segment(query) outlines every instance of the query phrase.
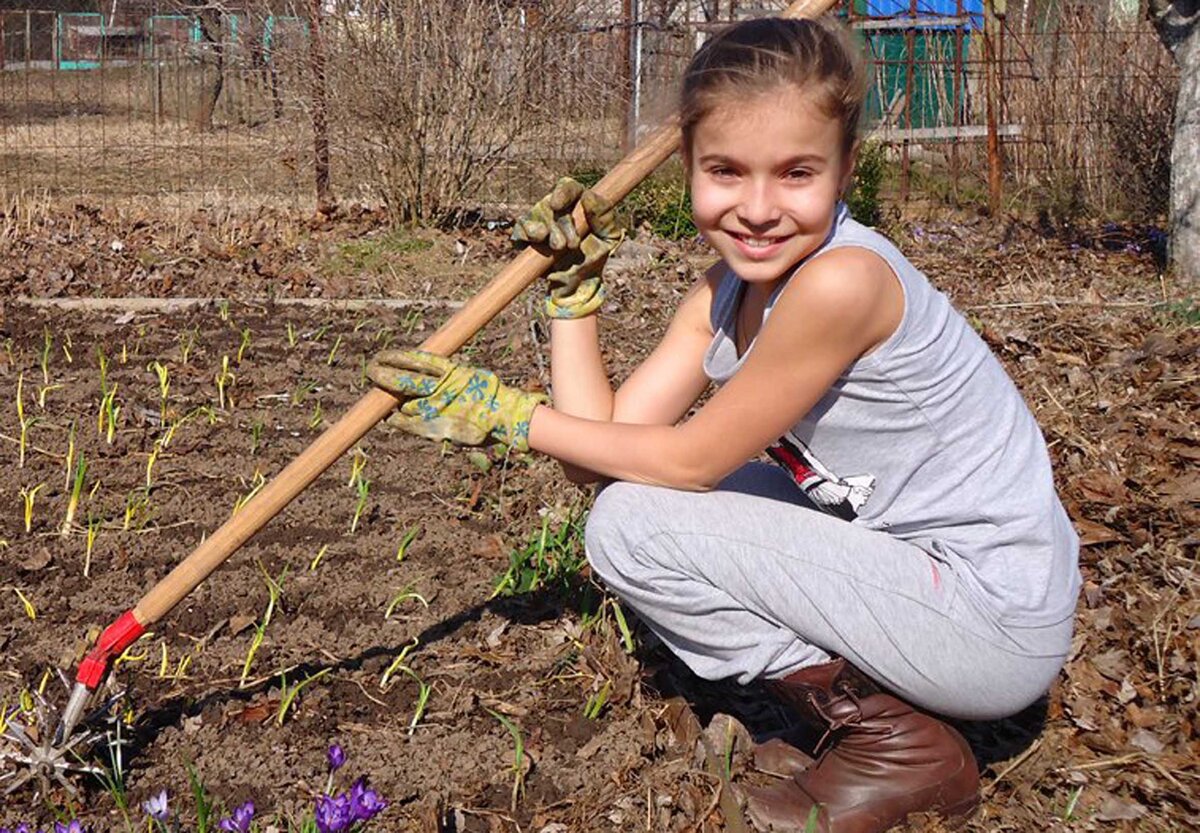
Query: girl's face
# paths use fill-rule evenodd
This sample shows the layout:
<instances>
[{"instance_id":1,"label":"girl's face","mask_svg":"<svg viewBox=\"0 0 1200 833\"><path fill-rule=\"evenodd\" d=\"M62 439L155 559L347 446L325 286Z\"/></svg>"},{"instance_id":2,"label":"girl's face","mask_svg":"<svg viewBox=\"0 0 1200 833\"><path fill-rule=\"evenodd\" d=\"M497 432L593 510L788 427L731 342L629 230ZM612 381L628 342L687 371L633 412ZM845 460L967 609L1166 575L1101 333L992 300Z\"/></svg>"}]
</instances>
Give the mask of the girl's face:
<instances>
[{"instance_id":1,"label":"girl's face","mask_svg":"<svg viewBox=\"0 0 1200 833\"><path fill-rule=\"evenodd\" d=\"M726 100L695 126L688 161L695 224L728 264L744 281L771 284L783 278L797 263L824 242L832 226L839 197L849 181L853 166L851 156L844 151L841 123L826 116L807 94L790 84L744 100Z\"/></svg>"}]
</instances>

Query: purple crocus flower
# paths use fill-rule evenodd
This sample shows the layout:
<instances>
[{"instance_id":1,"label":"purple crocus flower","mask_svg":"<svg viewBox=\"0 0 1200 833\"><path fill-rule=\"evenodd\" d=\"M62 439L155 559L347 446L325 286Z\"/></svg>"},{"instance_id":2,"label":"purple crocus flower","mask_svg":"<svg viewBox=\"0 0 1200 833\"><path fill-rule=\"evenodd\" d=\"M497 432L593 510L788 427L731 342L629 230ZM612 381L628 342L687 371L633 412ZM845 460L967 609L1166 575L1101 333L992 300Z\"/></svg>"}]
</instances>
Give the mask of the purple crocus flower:
<instances>
[{"instance_id":1,"label":"purple crocus flower","mask_svg":"<svg viewBox=\"0 0 1200 833\"><path fill-rule=\"evenodd\" d=\"M170 812L168 804L168 793L164 788L157 795L153 795L148 801L144 802L142 806L144 811L154 820L160 822L164 822L169 818Z\"/></svg>"},{"instance_id":2,"label":"purple crocus flower","mask_svg":"<svg viewBox=\"0 0 1200 833\"><path fill-rule=\"evenodd\" d=\"M362 779L354 783L349 794L349 800L352 814L355 821L367 822L387 807L388 803L379 796L377 792L371 789L367 789Z\"/></svg>"},{"instance_id":3,"label":"purple crocus flower","mask_svg":"<svg viewBox=\"0 0 1200 833\"><path fill-rule=\"evenodd\" d=\"M331 771L337 770L344 765L346 758L343 748L339 744L335 743L329 746L327 753L328 764Z\"/></svg>"},{"instance_id":4,"label":"purple crocus flower","mask_svg":"<svg viewBox=\"0 0 1200 833\"><path fill-rule=\"evenodd\" d=\"M68 825L61 822L55 822L54 829L54 833L88 833L78 819L73 819Z\"/></svg>"},{"instance_id":5,"label":"purple crocus flower","mask_svg":"<svg viewBox=\"0 0 1200 833\"><path fill-rule=\"evenodd\" d=\"M351 810L349 796L345 794L340 794L335 797L327 795L322 795L317 798L314 815L316 824L320 833L340 833L350 827L355 820Z\"/></svg>"},{"instance_id":6,"label":"purple crocus flower","mask_svg":"<svg viewBox=\"0 0 1200 833\"><path fill-rule=\"evenodd\" d=\"M232 816L222 819L219 823L219 829L228 833L248 833L255 813L255 807L252 801L247 801L233 811Z\"/></svg>"}]
</instances>

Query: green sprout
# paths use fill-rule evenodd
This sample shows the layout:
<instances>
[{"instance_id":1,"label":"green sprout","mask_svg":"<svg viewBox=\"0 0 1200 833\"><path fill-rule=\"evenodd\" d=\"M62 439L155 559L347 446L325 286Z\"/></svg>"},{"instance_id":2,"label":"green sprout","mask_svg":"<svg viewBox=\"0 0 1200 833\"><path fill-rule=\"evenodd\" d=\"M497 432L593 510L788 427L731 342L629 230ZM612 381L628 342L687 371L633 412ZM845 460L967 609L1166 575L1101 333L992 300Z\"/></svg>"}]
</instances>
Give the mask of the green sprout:
<instances>
[{"instance_id":1,"label":"green sprout","mask_svg":"<svg viewBox=\"0 0 1200 833\"><path fill-rule=\"evenodd\" d=\"M125 820L126 830L132 830L128 815L129 807L122 750L127 743L121 737L122 719L117 719L115 723L115 731L107 735L109 767L101 770L95 776L103 788L113 798L114 804Z\"/></svg>"},{"instance_id":2,"label":"green sprout","mask_svg":"<svg viewBox=\"0 0 1200 833\"><path fill-rule=\"evenodd\" d=\"M61 537L67 537L70 533L74 517L78 508L83 489L87 466L85 456L81 452L77 459L66 511L60 533Z\"/></svg>"},{"instance_id":3,"label":"green sprout","mask_svg":"<svg viewBox=\"0 0 1200 833\"><path fill-rule=\"evenodd\" d=\"M354 513L350 525L350 533L353 534L356 530L360 520L366 509L369 498L370 480L366 479L360 477L356 484L357 498Z\"/></svg>"},{"instance_id":4,"label":"green sprout","mask_svg":"<svg viewBox=\"0 0 1200 833\"><path fill-rule=\"evenodd\" d=\"M414 680L418 687L418 693L413 714L408 727L408 735L412 736L426 710L431 692L431 685L423 681L417 674L407 667L402 667L402 671Z\"/></svg>"},{"instance_id":5,"label":"green sprout","mask_svg":"<svg viewBox=\"0 0 1200 833\"><path fill-rule=\"evenodd\" d=\"M230 302L226 299L219 300L217 305L219 318L224 323L228 323L230 319Z\"/></svg>"},{"instance_id":6,"label":"green sprout","mask_svg":"<svg viewBox=\"0 0 1200 833\"><path fill-rule=\"evenodd\" d=\"M99 517L94 517L89 514L87 528L84 567L84 577L88 579L90 572L90 567L93 550L100 528L101 521Z\"/></svg>"},{"instance_id":7,"label":"green sprout","mask_svg":"<svg viewBox=\"0 0 1200 833\"><path fill-rule=\"evenodd\" d=\"M44 326L43 335L43 346L40 358L40 365L43 375L43 384L49 385L49 361L53 345L53 337L49 330L48 326Z\"/></svg>"},{"instance_id":8,"label":"green sprout","mask_svg":"<svg viewBox=\"0 0 1200 833\"><path fill-rule=\"evenodd\" d=\"M101 401L97 423L98 433L106 437L107 444L112 444L118 419L122 409L116 402L115 397L119 386L114 383L104 395Z\"/></svg>"},{"instance_id":9,"label":"green sprout","mask_svg":"<svg viewBox=\"0 0 1200 833\"><path fill-rule=\"evenodd\" d=\"M242 362L245 352L250 348L252 331L249 327L244 327L240 332L240 341L236 356L235 363L240 366Z\"/></svg>"},{"instance_id":10,"label":"green sprout","mask_svg":"<svg viewBox=\"0 0 1200 833\"><path fill-rule=\"evenodd\" d=\"M584 709L584 717L588 720L594 721L598 719L607 704L612 686L611 680L606 679L600 690L589 697Z\"/></svg>"},{"instance_id":11,"label":"green sprout","mask_svg":"<svg viewBox=\"0 0 1200 833\"><path fill-rule=\"evenodd\" d=\"M170 387L169 371L168 367L156 360L147 365L147 369L153 371L156 375L158 383L160 396L160 418L162 422L166 422L166 414L167 404Z\"/></svg>"},{"instance_id":12,"label":"green sprout","mask_svg":"<svg viewBox=\"0 0 1200 833\"><path fill-rule=\"evenodd\" d=\"M107 393L107 375L109 363L101 347L97 346L96 350L98 362L100 381L100 387L102 395Z\"/></svg>"},{"instance_id":13,"label":"green sprout","mask_svg":"<svg viewBox=\"0 0 1200 833\"><path fill-rule=\"evenodd\" d=\"M180 346L180 360L182 365L187 365L191 354L195 348L198 338L198 328L193 328L180 333L178 339Z\"/></svg>"},{"instance_id":14,"label":"green sprout","mask_svg":"<svg viewBox=\"0 0 1200 833\"><path fill-rule=\"evenodd\" d=\"M67 332L64 337L64 341L62 348L65 358L68 364L73 364L73 358L71 352L71 348L73 348L73 341L70 332Z\"/></svg>"},{"instance_id":15,"label":"green sprout","mask_svg":"<svg viewBox=\"0 0 1200 833\"><path fill-rule=\"evenodd\" d=\"M269 625L283 592L283 585L289 569L286 565L278 577L272 578L260 561L258 566L264 578L268 591L268 601L262 617L256 625L251 640L251 644L245 657L239 682L239 688L245 688L256 655L264 639L266 630Z\"/></svg>"},{"instance_id":16,"label":"green sprout","mask_svg":"<svg viewBox=\"0 0 1200 833\"><path fill-rule=\"evenodd\" d=\"M379 684L380 689L386 690L389 682L395 674L407 668L405 661L409 653L420 644L418 637L413 637L393 660L383 674Z\"/></svg>"},{"instance_id":17,"label":"green sprout","mask_svg":"<svg viewBox=\"0 0 1200 833\"><path fill-rule=\"evenodd\" d=\"M485 706L485 710L501 723L509 732L514 742L513 784L511 798L511 811L515 812L519 797L524 793L525 766L523 737L519 727L515 723L499 713Z\"/></svg>"},{"instance_id":18,"label":"green sprout","mask_svg":"<svg viewBox=\"0 0 1200 833\"><path fill-rule=\"evenodd\" d=\"M347 486L353 488L360 479L367 461L366 455L361 448L356 447L351 459L351 471Z\"/></svg>"},{"instance_id":19,"label":"green sprout","mask_svg":"<svg viewBox=\"0 0 1200 833\"><path fill-rule=\"evenodd\" d=\"M324 420L323 413L322 403L318 400L315 404L313 411L308 420L308 424L311 429L318 429Z\"/></svg>"},{"instance_id":20,"label":"green sprout","mask_svg":"<svg viewBox=\"0 0 1200 833\"><path fill-rule=\"evenodd\" d=\"M61 384L50 384L48 385L40 386L37 395L37 401L40 409L44 411L46 406L46 399L49 393L55 390L61 389L65 386Z\"/></svg>"},{"instance_id":21,"label":"green sprout","mask_svg":"<svg viewBox=\"0 0 1200 833\"><path fill-rule=\"evenodd\" d=\"M318 383L314 380L301 380L294 389L290 392L290 404L294 406L301 404L306 401L307 397L318 389Z\"/></svg>"},{"instance_id":22,"label":"green sprout","mask_svg":"<svg viewBox=\"0 0 1200 833\"><path fill-rule=\"evenodd\" d=\"M281 675L282 681L282 692L278 711L276 717L277 725L283 725L288 712L293 706L301 691L309 685L330 673L331 668L325 668L307 677L292 687L287 686L285 675Z\"/></svg>"},{"instance_id":23,"label":"green sprout","mask_svg":"<svg viewBox=\"0 0 1200 833\"><path fill-rule=\"evenodd\" d=\"M123 518L122 530L127 531L134 527L136 519L141 518L141 522L137 524L138 529L143 526L148 516L148 511L150 503L149 495L143 489L136 489L127 495Z\"/></svg>"},{"instance_id":24,"label":"green sprout","mask_svg":"<svg viewBox=\"0 0 1200 833\"><path fill-rule=\"evenodd\" d=\"M18 418L19 435L18 440L18 467L23 469L25 462L29 430L39 421L35 416L26 416L23 398L23 373L18 376L16 399L16 407Z\"/></svg>"},{"instance_id":25,"label":"green sprout","mask_svg":"<svg viewBox=\"0 0 1200 833\"><path fill-rule=\"evenodd\" d=\"M76 447L76 424L72 420L68 432L68 437L67 450L65 456L64 469L65 475L64 489L69 489L74 475L74 458Z\"/></svg>"},{"instance_id":26,"label":"green sprout","mask_svg":"<svg viewBox=\"0 0 1200 833\"><path fill-rule=\"evenodd\" d=\"M23 607L25 614L31 620L36 620L37 614L35 607L32 603L18 587L12 587L11 588L17 596Z\"/></svg>"},{"instance_id":27,"label":"green sprout","mask_svg":"<svg viewBox=\"0 0 1200 833\"><path fill-rule=\"evenodd\" d=\"M420 525L414 525L406 530L399 544L395 559L398 563L403 562L409 547L422 531Z\"/></svg>"},{"instance_id":28,"label":"green sprout","mask_svg":"<svg viewBox=\"0 0 1200 833\"><path fill-rule=\"evenodd\" d=\"M264 422L260 419L255 419L250 426L251 440L250 453L254 456L260 446L262 432L264 428Z\"/></svg>"},{"instance_id":29,"label":"green sprout","mask_svg":"<svg viewBox=\"0 0 1200 833\"><path fill-rule=\"evenodd\" d=\"M231 515L235 515L257 495L266 484L266 479L260 470L256 469L251 481L251 488L245 495L241 496L236 500Z\"/></svg>"},{"instance_id":30,"label":"green sprout","mask_svg":"<svg viewBox=\"0 0 1200 833\"><path fill-rule=\"evenodd\" d=\"M613 611L621 636L622 643L627 654L633 654L635 650L635 645L632 633L620 604L614 599L610 599L610 601Z\"/></svg>"},{"instance_id":31,"label":"green sprout","mask_svg":"<svg viewBox=\"0 0 1200 833\"><path fill-rule=\"evenodd\" d=\"M386 608L384 616L385 620L390 618L396 607L408 600L413 599L420 602L425 608L429 607L428 601L420 594L413 590L413 585L408 585L399 592L391 601Z\"/></svg>"},{"instance_id":32,"label":"green sprout","mask_svg":"<svg viewBox=\"0 0 1200 833\"><path fill-rule=\"evenodd\" d=\"M30 489L23 487L20 488L20 493L23 503L24 528L26 533L31 532L33 512L36 495L43 488L45 484L39 484Z\"/></svg>"},{"instance_id":33,"label":"green sprout","mask_svg":"<svg viewBox=\"0 0 1200 833\"><path fill-rule=\"evenodd\" d=\"M342 341L342 336L339 334L336 338L326 360L327 366L333 366L337 352L341 345Z\"/></svg>"},{"instance_id":34,"label":"green sprout","mask_svg":"<svg viewBox=\"0 0 1200 833\"><path fill-rule=\"evenodd\" d=\"M208 833L210 824L215 808L215 804L207 792L194 765L189 762L186 765L189 783L193 798L197 816L196 833Z\"/></svg>"},{"instance_id":35,"label":"green sprout","mask_svg":"<svg viewBox=\"0 0 1200 833\"><path fill-rule=\"evenodd\" d=\"M236 380L235 376L230 372L229 367L230 363L228 355L222 355L221 370L213 377L218 389L219 404L220 410L225 410L226 406L227 388L233 385ZM230 405L232 406L232 399L230 396Z\"/></svg>"},{"instance_id":36,"label":"green sprout","mask_svg":"<svg viewBox=\"0 0 1200 833\"><path fill-rule=\"evenodd\" d=\"M289 321L286 324L286 336L289 348L294 348L298 341L298 335L295 327L293 323Z\"/></svg>"},{"instance_id":37,"label":"green sprout","mask_svg":"<svg viewBox=\"0 0 1200 833\"><path fill-rule=\"evenodd\" d=\"M314 572L321 561L329 549L330 545L328 544L324 544L319 549L315 556L311 561L309 565L309 572Z\"/></svg>"},{"instance_id":38,"label":"green sprout","mask_svg":"<svg viewBox=\"0 0 1200 833\"><path fill-rule=\"evenodd\" d=\"M145 479L145 487L148 493L152 486L153 482L152 477L152 471L164 446L164 438L160 438L154 442L151 450L148 455L147 459Z\"/></svg>"}]
</instances>

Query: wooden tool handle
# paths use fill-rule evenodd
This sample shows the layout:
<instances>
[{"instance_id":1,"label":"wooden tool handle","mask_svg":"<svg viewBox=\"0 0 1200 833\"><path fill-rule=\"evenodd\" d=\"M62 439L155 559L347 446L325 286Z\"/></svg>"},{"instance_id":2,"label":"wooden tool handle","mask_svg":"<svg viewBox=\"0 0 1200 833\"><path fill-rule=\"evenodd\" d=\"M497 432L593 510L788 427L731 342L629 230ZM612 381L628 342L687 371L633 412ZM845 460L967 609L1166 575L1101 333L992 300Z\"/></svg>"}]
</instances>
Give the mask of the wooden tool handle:
<instances>
[{"instance_id":1,"label":"wooden tool handle","mask_svg":"<svg viewBox=\"0 0 1200 833\"><path fill-rule=\"evenodd\" d=\"M234 552L397 406L399 400L383 390L371 389L340 420L325 431L256 495L151 589L133 609L134 617L145 627L164 616ZM420 346L423 350L448 356L454 353L536 279L545 274L555 259L526 247L501 272ZM618 164L593 188L598 194L617 204L678 148L679 134L676 118L672 117ZM838 0L798 0L781 13L786 17L817 17L833 6ZM582 231L587 227L581 208L575 212L576 225Z\"/></svg>"}]
</instances>

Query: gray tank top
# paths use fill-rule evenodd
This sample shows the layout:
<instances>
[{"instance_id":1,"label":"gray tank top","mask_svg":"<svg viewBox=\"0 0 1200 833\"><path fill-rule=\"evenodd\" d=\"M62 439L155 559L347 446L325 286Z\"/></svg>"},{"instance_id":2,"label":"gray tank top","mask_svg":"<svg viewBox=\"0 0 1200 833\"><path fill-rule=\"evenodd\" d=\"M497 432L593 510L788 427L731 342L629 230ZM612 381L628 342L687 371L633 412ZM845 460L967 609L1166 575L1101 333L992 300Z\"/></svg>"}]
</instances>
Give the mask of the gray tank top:
<instances>
[{"instance_id":1,"label":"gray tank top","mask_svg":"<svg viewBox=\"0 0 1200 833\"><path fill-rule=\"evenodd\" d=\"M1072 615L1080 585L1077 536L1056 494L1044 439L1022 396L984 342L943 295L885 237L853 220L842 205L827 241L807 259L836 248L856 245L884 258L896 274L904 291L904 311L898 329L877 349L853 363L818 402L768 453L785 468L817 506L850 522L908 540L956 569L968 590L1005 624L1036 626L1060 622ZM705 357L704 370L717 385L729 380L746 358L737 355L735 326L745 284L731 271L720 282L710 309L714 337ZM784 281L769 300L764 317L768 317Z\"/></svg>"}]
</instances>

